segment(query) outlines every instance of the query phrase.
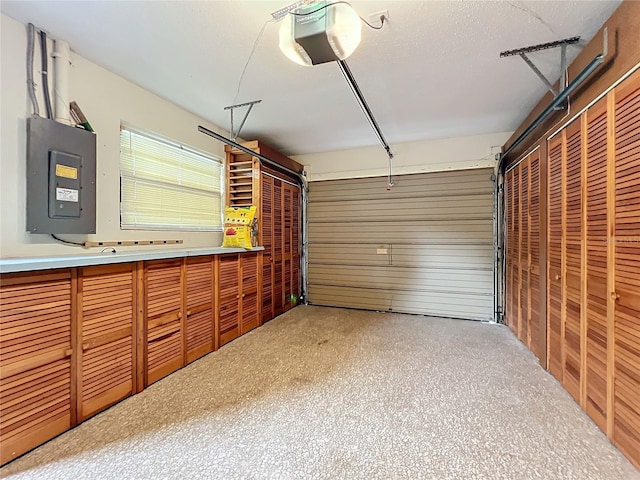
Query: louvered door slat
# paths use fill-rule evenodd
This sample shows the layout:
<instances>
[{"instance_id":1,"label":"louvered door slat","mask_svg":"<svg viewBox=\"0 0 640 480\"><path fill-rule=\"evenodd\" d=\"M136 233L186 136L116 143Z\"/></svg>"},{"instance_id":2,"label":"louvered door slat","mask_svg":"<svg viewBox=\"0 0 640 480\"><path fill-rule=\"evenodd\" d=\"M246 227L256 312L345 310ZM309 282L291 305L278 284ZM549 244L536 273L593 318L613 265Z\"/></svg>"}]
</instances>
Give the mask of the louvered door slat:
<instances>
[{"instance_id":1,"label":"louvered door slat","mask_svg":"<svg viewBox=\"0 0 640 480\"><path fill-rule=\"evenodd\" d=\"M135 367L134 344L133 338L135 313L135 272L132 263L112 266L89 267L80 269L78 278L79 286L79 307L81 311L83 351L81 361L82 378L78 386L78 392L81 400L78 417L83 420L132 394L134 390Z\"/></svg>"},{"instance_id":2,"label":"louvered door slat","mask_svg":"<svg viewBox=\"0 0 640 480\"><path fill-rule=\"evenodd\" d=\"M607 351L608 347L607 332L607 227L608 223L607 208L607 122L606 99L602 99L587 112L587 124L586 139L587 145L586 226L586 274L587 278L586 329L587 334L586 345L586 411L590 416L602 429L606 431Z\"/></svg>"},{"instance_id":3,"label":"louvered door slat","mask_svg":"<svg viewBox=\"0 0 640 480\"><path fill-rule=\"evenodd\" d=\"M186 303L187 307L185 327L186 331L186 354L188 363L212 351L214 346L214 262L211 256L188 258L186 264Z\"/></svg>"},{"instance_id":4,"label":"louvered door slat","mask_svg":"<svg viewBox=\"0 0 640 480\"><path fill-rule=\"evenodd\" d=\"M539 267L540 263L540 153L537 151L531 155L530 166L529 211L529 256L530 260L529 271L529 283L530 289L529 302L530 306L529 317L529 347L536 357L540 358L540 324L541 320L540 315L540 271Z\"/></svg>"},{"instance_id":5,"label":"louvered door slat","mask_svg":"<svg viewBox=\"0 0 640 480\"><path fill-rule=\"evenodd\" d=\"M62 270L52 274L26 274L3 275L0 290L0 401L2 408L0 419L0 463L5 463L71 427L71 318L72 292L70 271Z\"/></svg>"},{"instance_id":6,"label":"louvered door slat","mask_svg":"<svg viewBox=\"0 0 640 480\"><path fill-rule=\"evenodd\" d=\"M220 257L219 262L219 312L219 345L223 345L236 338L240 335L239 304L240 293L239 260L238 255L225 255Z\"/></svg>"},{"instance_id":7,"label":"louvered door slat","mask_svg":"<svg viewBox=\"0 0 640 480\"><path fill-rule=\"evenodd\" d=\"M300 224L300 188L293 188L292 209L292 288L292 292L294 296L294 302L297 303L300 296Z\"/></svg>"},{"instance_id":8,"label":"louvered door slat","mask_svg":"<svg viewBox=\"0 0 640 480\"><path fill-rule=\"evenodd\" d=\"M558 380L562 381L563 374L562 353L563 348L562 337L562 254L563 231L562 226L562 193L563 189L562 178L563 174L562 139L557 137L549 142L548 165L548 182L547 217L548 221L547 232L548 267L547 294L548 355L549 370Z\"/></svg>"},{"instance_id":9,"label":"louvered door slat","mask_svg":"<svg viewBox=\"0 0 640 480\"><path fill-rule=\"evenodd\" d=\"M613 441L638 464L640 460L640 339L640 254L640 73L636 75L615 93L615 185L615 245L616 253L615 276L615 292L616 296L614 334L614 404Z\"/></svg>"},{"instance_id":10,"label":"louvered door slat","mask_svg":"<svg viewBox=\"0 0 640 480\"><path fill-rule=\"evenodd\" d=\"M564 327L564 339L565 359L563 379L563 384L576 401L580 402L581 362L581 313L582 236L582 135L580 121L576 121L566 128L566 154L564 159L565 171L565 262L564 269L566 277L565 282L566 288L565 297L566 301Z\"/></svg>"},{"instance_id":11,"label":"louvered door slat","mask_svg":"<svg viewBox=\"0 0 640 480\"><path fill-rule=\"evenodd\" d=\"M519 264L520 268L520 318L518 335L520 339L524 344L529 346L529 325L530 321L529 314L529 296L530 292L529 277L529 193L529 158L521 164L520 169L520 232Z\"/></svg>"},{"instance_id":12,"label":"louvered door slat","mask_svg":"<svg viewBox=\"0 0 640 480\"><path fill-rule=\"evenodd\" d=\"M147 347L146 358L147 372L147 386L183 366L182 315L182 301L181 260L159 260L146 262L145 267Z\"/></svg>"},{"instance_id":13,"label":"louvered door slat","mask_svg":"<svg viewBox=\"0 0 640 480\"><path fill-rule=\"evenodd\" d=\"M274 212L273 208L274 180L271 176L262 175L261 190L261 243L264 247L263 257L262 286L262 323L270 320L274 317L273 304L273 258Z\"/></svg>"}]
</instances>

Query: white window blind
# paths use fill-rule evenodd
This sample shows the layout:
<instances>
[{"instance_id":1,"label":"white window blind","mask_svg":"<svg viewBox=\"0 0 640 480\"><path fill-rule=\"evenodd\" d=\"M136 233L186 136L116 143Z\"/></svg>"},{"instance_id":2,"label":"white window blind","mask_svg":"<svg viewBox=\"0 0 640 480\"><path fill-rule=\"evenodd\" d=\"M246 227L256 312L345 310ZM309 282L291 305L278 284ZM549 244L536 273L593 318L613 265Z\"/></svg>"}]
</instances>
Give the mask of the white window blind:
<instances>
[{"instance_id":1,"label":"white window blind","mask_svg":"<svg viewBox=\"0 0 640 480\"><path fill-rule=\"evenodd\" d=\"M120 143L121 213L121 229L165 230L222 231L222 221L221 198L222 192L222 162L214 157L191 149L185 146L121 126Z\"/></svg>"}]
</instances>

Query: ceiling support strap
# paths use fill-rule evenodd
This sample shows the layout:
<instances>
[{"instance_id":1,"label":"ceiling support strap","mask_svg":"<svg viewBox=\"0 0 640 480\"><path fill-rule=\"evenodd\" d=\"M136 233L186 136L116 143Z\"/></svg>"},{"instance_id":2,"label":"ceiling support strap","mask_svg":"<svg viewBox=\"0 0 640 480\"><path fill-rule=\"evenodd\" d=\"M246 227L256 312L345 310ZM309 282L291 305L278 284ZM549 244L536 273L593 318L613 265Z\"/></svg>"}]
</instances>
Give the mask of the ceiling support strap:
<instances>
[{"instance_id":1,"label":"ceiling support strap","mask_svg":"<svg viewBox=\"0 0 640 480\"><path fill-rule=\"evenodd\" d=\"M230 106L224 108L224 110L230 110L230 134L232 139L235 140L239 136L242 129L254 105L260 103L262 100L253 101L244 103ZM244 107L248 107L237 131L235 131L234 126L234 109L242 108Z\"/></svg>"}]
</instances>

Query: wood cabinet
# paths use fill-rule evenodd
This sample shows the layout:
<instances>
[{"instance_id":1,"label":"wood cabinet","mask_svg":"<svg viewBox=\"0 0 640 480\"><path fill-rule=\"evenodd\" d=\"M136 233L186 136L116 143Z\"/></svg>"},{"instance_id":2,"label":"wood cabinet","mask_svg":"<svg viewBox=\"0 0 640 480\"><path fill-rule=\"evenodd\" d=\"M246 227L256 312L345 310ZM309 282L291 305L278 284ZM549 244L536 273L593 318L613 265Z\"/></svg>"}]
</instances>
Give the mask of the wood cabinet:
<instances>
[{"instance_id":1,"label":"wood cabinet","mask_svg":"<svg viewBox=\"0 0 640 480\"><path fill-rule=\"evenodd\" d=\"M507 324L520 340L528 346L536 356L540 357L543 344L539 322L535 321L540 313L540 235L540 151L534 151L526 157L514 168L507 172L506 181L507 211L507 244L506 267L507 271L506 316Z\"/></svg>"},{"instance_id":2,"label":"wood cabinet","mask_svg":"<svg viewBox=\"0 0 640 480\"><path fill-rule=\"evenodd\" d=\"M184 363L183 306L182 278L183 274L182 259L145 261L144 270L145 305L144 316L144 322L146 329L146 350L145 354L146 362L146 386L181 368Z\"/></svg>"},{"instance_id":3,"label":"wood cabinet","mask_svg":"<svg viewBox=\"0 0 640 480\"><path fill-rule=\"evenodd\" d=\"M49 272L3 275L0 285L0 403L2 407L0 414L0 462L5 463L70 428L75 422L75 409L72 403L73 384L72 379L73 365L77 359L72 348L72 342L75 326L74 298L75 294L75 270L66 269Z\"/></svg>"},{"instance_id":4,"label":"wood cabinet","mask_svg":"<svg viewBox=\"0 0 640 480\"><path fill-rule=\"evenodd\" d=\"M186 279L185 283L186 315L185 329L186 341L186 363L190 363L215 349L215 268L215 262L212 256L186 258Z\"/></svg>"},{"instance_id":5,"label":"wood cabinet","mask_svg":"<svg viewBox=\"0 0 640 480\"><path fill-rule=\"evenodd\" d=\"M543 177L546 178L546 221L540 224L544 231L538 231L535 221L535 171L532 154L507 172L507 279L506 312L508 325L525 341L524 332L534 337L534 330L546 328L547 367L550 371L597 424L636 466L640 465L640 72L636 71L547 140ZM536 291L535 262L536 241L544 240L546 234L546 286ZM536 315L535 297L541 304L546 301L546 315ZM531 319L527 330L521 322Z\"/></svg>"},{"instance_id":6,"label":"wood cabinet","mask_svg":"<svg viewBox=\"0 0 640 480\"><path fill-rule=\"evenodd\" d=\"M219 297L219 346L223 345L258 326L260 318L261 301L259 293L260 278L259 267L262 257L262 253L249 253L240 255L220 255L218 269L219 287L218 291Z\"/></svg>"},{"instance_id":7,"label":"wood cabinet","mask_svg":"<svg viewBox=\"0 0 640 480\"><path fill-rule=\"evenodd\" d=\"M233 206L241 206L256 205L259 230L258 243L265 247L260 268L262 298L260 323L268 321L296 305L300 298L301 204L301 194L297 178L270 165L261 165L257 158L230 147L226 147L228 172L226 204ZM244 145L294 171L301 172L302 166L260 142L254 141Z\"/></svg>"},{"instance_id":8,"label":"wood cabinet","mask_svg":"<svg viewBox=\"0 0 640 480\"><path fill-rule=\"evenodd\" d=\"M77 337L78 341L77 382L77 397L78 421L81 421L133 394L136 389L136 347L135 334L136 305L135 284L136 276L135 263L80 268L78 275L78 322Z\"/></svg>"}]
</instances>

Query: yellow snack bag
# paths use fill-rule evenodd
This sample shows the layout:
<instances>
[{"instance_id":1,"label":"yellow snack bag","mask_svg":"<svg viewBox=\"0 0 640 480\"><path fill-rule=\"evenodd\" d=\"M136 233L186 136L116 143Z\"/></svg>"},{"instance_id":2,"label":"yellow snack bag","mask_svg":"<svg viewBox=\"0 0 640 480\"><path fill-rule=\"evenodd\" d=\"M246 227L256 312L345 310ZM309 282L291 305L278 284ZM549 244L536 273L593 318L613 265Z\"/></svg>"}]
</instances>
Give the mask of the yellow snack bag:
<instances>
[{"instance_id":1,"label":"yellow snack bag","mask_svg":"<svg viewBox=\"0 0 640 480\"><path fill-rule=\"evenodd\" d=\"M256 212L257 206L245 207L229 207L228 205L225 209L224 234L222 247L230 247L252 249L252 226Z\"/></svg>"}]
</instances>

